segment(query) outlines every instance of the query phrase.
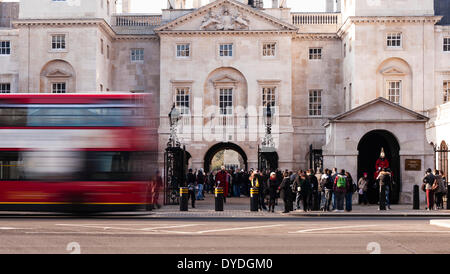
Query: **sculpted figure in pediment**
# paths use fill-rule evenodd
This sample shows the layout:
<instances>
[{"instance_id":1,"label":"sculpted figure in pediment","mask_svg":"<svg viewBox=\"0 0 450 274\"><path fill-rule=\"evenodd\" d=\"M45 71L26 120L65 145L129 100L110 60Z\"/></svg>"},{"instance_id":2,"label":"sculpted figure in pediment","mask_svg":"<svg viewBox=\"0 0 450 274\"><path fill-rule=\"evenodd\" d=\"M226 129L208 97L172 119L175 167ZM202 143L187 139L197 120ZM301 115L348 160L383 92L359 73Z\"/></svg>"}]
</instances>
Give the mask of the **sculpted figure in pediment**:
<instances>
[{"instance_id":1,"label":"sculpted figure in pediment","mask_svg":"<svg viewBox=\"0 0 450 274\"><path fill-rule=\"evenodd\" d=\"M210 28L219 24L221 24L220 18L216 15L210 10L208 13L208 15L204 18L200 27L203 31L204 30L210 29Z\"/></svg>"}]
</instances>

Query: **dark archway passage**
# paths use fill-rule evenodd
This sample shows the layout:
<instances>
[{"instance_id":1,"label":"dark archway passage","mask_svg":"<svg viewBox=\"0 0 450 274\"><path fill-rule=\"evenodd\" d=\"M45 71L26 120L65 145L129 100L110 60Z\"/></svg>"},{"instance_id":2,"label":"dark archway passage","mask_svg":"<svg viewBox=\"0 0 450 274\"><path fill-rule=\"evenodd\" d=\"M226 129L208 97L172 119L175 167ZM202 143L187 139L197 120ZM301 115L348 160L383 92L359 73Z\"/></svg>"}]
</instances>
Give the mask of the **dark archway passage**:
<instances>
[{"instance_id":1,"label":"dark archway passage","mask_svg":"<svg viewBox=\"0 0 450 274\"><path fill-rule=\"evenodd\" d=\"M243 149L239 146L233 143L218 143L210 148L205 155L204 160L204 171L208 173L209 172L210 172L211 163L214 156L219 152L223 150L232 150L240 154L240 155L244 161L245 169L246 170L248 170L248 159L246 154Z\"/></svg>"},{"instance_id":2,"label":"dark archway passage","mask_svg":"<svg viewBox=\"0 0 450 274\"><path fill-rule=\"evenodd\" d=\"M380 157L381 149L383 148L390 167L393 173L393 178L395 183L394 188L391 192L391 204L397 204L399 200L401 185L400 150L400 146L395 136L387 130L375 130L368 133L362 137L358 145L358 179L362 177L364 172L367 172L370 180L369 192L368 193L370 203L374 204L378 202L378 187L375 182L374 175L376 171L376 160Z\"/></svg>"}]
</instances>

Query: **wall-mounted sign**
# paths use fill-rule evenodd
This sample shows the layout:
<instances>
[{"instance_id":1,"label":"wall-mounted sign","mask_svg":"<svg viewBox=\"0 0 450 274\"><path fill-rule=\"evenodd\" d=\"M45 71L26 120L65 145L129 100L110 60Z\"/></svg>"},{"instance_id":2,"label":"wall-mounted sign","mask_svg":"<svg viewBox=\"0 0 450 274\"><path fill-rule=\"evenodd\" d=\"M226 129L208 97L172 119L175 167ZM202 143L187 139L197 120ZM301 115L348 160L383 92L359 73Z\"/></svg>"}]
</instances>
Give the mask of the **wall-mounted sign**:
<instances>
[{"instance_id":1,"label":"wall-mounted sign","mask_svg":"<svg viewBox=\"0 0 450 274\"><path fill-rule=\"evenodd\" d=\"M405 170L408 171L421 171L422 169L421 160L419 159L406 159L405 162Z\"/></svg>"}]
</instances>

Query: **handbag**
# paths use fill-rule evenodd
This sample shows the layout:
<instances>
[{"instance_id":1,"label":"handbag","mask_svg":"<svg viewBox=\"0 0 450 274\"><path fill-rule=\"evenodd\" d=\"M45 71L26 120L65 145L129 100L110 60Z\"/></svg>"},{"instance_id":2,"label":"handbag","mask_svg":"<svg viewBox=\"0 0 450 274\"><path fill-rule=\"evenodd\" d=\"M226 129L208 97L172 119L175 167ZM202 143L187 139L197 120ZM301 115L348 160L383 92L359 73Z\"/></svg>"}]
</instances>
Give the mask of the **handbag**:
<instances>
[{"instance_id":1,"label":"handbag","mask_svg":"<svg viewBox=\"0 0 450 274\"><path fill-rule=\"evenodd\" d=\"M421 190L424 192L426 192L426 183L423 183L421 187Z\"/></svg>"}]
</instances>

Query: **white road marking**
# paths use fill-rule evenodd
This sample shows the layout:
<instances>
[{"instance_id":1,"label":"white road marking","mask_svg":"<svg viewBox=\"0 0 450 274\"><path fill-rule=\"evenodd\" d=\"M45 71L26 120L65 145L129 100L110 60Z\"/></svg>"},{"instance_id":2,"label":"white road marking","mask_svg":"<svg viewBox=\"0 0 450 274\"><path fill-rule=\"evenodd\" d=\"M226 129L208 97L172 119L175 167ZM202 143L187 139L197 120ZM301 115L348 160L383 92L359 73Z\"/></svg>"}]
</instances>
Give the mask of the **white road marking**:
<instances>
[{"instance_id":1,"label":"white road marking","mask_svg":"<svg viewBox=\"0 0 450 274\"><path fill-rule=\"evenodd\" d=\"M430 225L432 225L446 228L450 228L450 219L445 219L447 220L430 220Z\"/></svg>"},{"instance_id":2,"label":"white road marking","mask_svg":"<svg viewBox=\"0 0 450 274\"><path fill-rule=\"evenodd\" d=\"M355 228L368 227L380 226L378 225L360 225L356 226L349 226L331 227L319 228L302 230L291 232L288 233L305 233L318 231L335 230L337 230L334 232L341 232L338 230L335 229Z\"/></svg>"},{"instance_id":3,"label":"white road marking","mask_svg":"<svg viewBox=\"0 0 450 274\"><path fill-rule=\"evenodd\" d=\"M31 228L21 228L7 227L0 227L0 230L22 230L33 229Z\"/></svg>"},{"instance_id":4,"label":"white road marking","mask_svg":"<svg viewBox=\"0 0 450 274\"><path fill-rule=\"evenodd\" d=\"M152 231L162 229L174 228L187 227L194 226L198 226L201 224L192 224L180 225L162 226L158 227L142 228L130 228L122 227L102 226L87 225L75 224L57 224L55 225L62 226L80 227L87 228L96 228L106 230L112 229L123 230L143 231ZM125 226L126 224L122 225Z\"/></svg>"},{"instance_id":5,"label":"white road marking","mask_svg":"<svg viewBox=\"0 0 450 274\"><path fill-rule=\"evenodd\" d=\"M246 227L240 227L234 228L218 229L212 230L198 231L194 233L196 233L200 234L205 233L216 232L229 231L240 230L257 229L265 228L276 227L285 226L282 224L279 224L275 225L258 226Z\"/></svg>"}]
</instances>

